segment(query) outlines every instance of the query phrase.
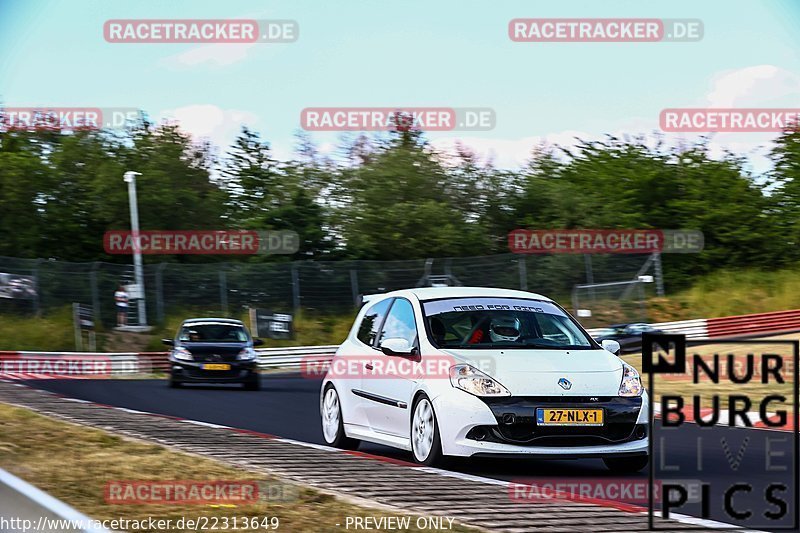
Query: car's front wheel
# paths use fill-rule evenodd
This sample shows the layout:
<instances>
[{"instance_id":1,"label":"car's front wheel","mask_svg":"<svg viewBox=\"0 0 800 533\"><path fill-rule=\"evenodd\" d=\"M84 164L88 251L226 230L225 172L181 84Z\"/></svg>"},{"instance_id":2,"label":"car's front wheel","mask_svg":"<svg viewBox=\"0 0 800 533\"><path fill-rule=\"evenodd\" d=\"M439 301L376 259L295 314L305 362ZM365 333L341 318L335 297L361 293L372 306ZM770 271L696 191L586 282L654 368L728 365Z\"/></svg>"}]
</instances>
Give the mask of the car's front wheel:
<instances>
[{"instance_id":1,"label":"car's front wheel","mask_svg":"<svg viewBox=\"0 0 800 533\"><path fill-rule=\"evenodd\" d=\"M417 462L428 466L443 465L444 457L442 453L439 429L432 403L426 395L418 398L414 405L411 420L411 445L414 458Z\"/></svg>"},{"instance_id":2,"label":"car's front wheel","mask_svg":"<svg viewBox=\"0 0 800 533\"><path fill-rule=\"evenodd\" d=\"M627 457L612 457L604 458L603 460L607 468L613 472L618 473L635 473L640 471L647 466L649 459L649 455L637 455L639 456Z\"/></svg>"},{"instance_id":3,"label":"car's front wheel","mask_svg":"<svg viewBox=\"0 0 800 533\"><path fill-rule=\"evenodd\" d=\"M338 394L334 386L329 384L326 388L323 396L321 413L322 417L322 422L323 436L326 442L330 445L342 449L355 450L360 444L359 440L347 437L344 432L342 412Z\"/></svg>"}]
</instances>

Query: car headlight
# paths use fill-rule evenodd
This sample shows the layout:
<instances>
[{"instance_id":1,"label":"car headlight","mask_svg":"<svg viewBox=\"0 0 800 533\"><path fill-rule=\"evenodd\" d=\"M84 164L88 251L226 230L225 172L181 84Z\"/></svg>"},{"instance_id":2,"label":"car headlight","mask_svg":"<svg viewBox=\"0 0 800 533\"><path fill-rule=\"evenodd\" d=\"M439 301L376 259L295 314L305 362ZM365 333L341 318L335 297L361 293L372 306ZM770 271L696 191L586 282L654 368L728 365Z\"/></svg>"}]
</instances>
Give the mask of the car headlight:
<instances>
[{"instance_id":1,"label":"car headlight","mask_svg":"<svg viewBox=\"0 0 800 533\"><path fill-rule=\"evenodd\" d=\"M246 361L253 360L257 358L257 354L254 349L250 348L245 348L237 354L237 360L242 360Z\"/></svg>"},{"instance_id":2,"label":"car headlight","mask_svg":"<svg viewBox=\"0 0 800 533\"><path fill-rule=\"evenodd\" d=\"M185 348L181 347L176 347L173 352L174 359L189 361L193 360L193 357L190 351Z\"/></svg>"},{"instance_id":3,"label":"car headlight","mask_svg":"<svg viewBox=\"0 0 800 533\"><path fill-rule=\"evenodd\" d=\"M511 396L510 392L502 385L491 377L467 364L459 364L450 368L450 379L452 386L474 395L479 396Z\"/></svg>"},{"instance_id":4,"label":"car headlight","mask_svg":"<svg viewBox=\"0 0 800 533\"><path fill-rule=\"evenodd\" d=\"M618 395L624 397L632 397L641 396L644 389L639 374L635 368L627 364L623 364L623 374L619 390Z\"/></svg>"}]
</instances>

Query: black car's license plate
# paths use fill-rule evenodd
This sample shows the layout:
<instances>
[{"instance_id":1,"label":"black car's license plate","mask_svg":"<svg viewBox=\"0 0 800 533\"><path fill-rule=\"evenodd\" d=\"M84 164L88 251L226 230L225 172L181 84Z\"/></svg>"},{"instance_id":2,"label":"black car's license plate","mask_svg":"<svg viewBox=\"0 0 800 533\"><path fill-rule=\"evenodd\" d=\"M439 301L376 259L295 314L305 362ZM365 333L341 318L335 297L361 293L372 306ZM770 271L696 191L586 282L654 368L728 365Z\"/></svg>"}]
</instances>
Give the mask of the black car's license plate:
<instances>
[{"instance_id":1,"label":"black car's license plate","mask_svg":"<svg viewBox=\"0 0 800 533\"><path fill-rule=\"evenodd\" d=\"M204 364L203 367L204 370L212 370L221 371L230 370L231 366L230 364Z\"/></svg>"}]
</instances>

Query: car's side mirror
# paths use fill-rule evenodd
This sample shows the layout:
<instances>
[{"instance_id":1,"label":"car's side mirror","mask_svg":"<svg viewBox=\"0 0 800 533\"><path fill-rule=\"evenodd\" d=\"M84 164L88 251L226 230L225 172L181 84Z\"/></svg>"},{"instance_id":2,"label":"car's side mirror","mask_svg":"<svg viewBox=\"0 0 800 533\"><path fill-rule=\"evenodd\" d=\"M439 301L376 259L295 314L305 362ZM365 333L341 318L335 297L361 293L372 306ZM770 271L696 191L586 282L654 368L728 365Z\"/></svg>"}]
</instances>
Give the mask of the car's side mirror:
<instances>
[{"instance_id":1,"label":"car's side mirror","mask_svg":"<svg viewBox=\"0 0 800 533\"><path fill-rule=\"evenodd\" d=\"M264 340L263 340L259 338L254 338L253 341L253 346L260 346L264 344Z\"/></svg>"},{"instance_id":2,"label":"car's side mirror","mask_svg":"<svg viewBox=\"0 0 800 533\"><path fill-rule=\"evenodd\" d=\"M601 341L602 348L610 352L615 355L619 356L621 349L620 343L615 340L607 339Z\"/></svg>"},{"instance_id":3,"label":"car's side mirror","mask_svg":"<svg viewBox=\"0 0 800 533\"><path fill-rule=\"evenodd\" d=\"M410 356L415 355L416 349L411 345L407 339L401 338L388 338L381 341L380 348L383 353L390 356Z\"/></svg>"},{"instance_id":4,"label":"car's side mirror","mask_svg":"<svg viewBox=\"0 0 800 533\"><path fill-rule=\"evenodd\" d=\"M167 339L165 338L160 341L165 345L172 346L174 346L174 340L172 339Z\"/></svg>"}]
</instances>

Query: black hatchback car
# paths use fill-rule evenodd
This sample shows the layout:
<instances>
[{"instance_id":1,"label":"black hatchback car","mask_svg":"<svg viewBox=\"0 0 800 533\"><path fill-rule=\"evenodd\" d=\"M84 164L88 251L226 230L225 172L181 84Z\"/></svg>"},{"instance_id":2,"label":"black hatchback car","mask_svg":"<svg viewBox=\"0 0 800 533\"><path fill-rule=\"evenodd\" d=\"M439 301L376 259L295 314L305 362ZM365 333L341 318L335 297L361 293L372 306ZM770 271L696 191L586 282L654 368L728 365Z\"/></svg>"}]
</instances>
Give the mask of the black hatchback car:
<instances>
[{"instance_id":1,"label":"black hatchback car","mask_svg":"<svg viewBox=\"0 0 800 533\"><path fill-rule=\"evenodd\" d=\"M170 369L170 387L179 387L185 383L242 383L247 390L258 390L260 386L258 371L257 354L253 348L264 343L261 339L253 339L243 323L239 320L218 318L196 318L183 321L174 339L162 339L163 343L173 347L169 355Z\"/></svg>"}]
</instances>

